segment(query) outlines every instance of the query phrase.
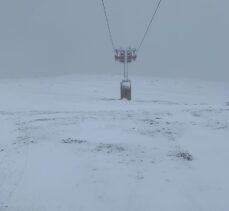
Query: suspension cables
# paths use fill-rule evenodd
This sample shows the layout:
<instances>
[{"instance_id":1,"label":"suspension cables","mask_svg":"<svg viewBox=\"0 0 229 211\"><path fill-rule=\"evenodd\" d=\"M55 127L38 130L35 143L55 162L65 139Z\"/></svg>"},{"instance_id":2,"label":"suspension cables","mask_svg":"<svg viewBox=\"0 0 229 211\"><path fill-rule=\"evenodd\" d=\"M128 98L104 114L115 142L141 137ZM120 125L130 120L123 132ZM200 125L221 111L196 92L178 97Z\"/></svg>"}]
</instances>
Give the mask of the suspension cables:
<instances>
[{"instance_id":1,"label":"suspension cables","mask_svg":"<svg viewBox=\"0 0 229 211\"><path fill-rule=\"evenodd\" d=\"M140 43L138 49L137 47L137 52L139 52L139 50L140 50L145 39L147 34L154 19L157 13L159 8L162 1L163 0L159 0L159 1L155 10L154 11L154 12L151 18L146 30Z\"/></svg>"},{"instance_id":2,"label":"suspension cables","mask_svg":"<svg viewBox=\"0 0 229 211\"><path fill-rule=\"evenodd\" d=\"M159 0L157 5L154 11L153 10L153 14L148 25L147 26L145 33L143 34L143 38L142 38L140 43L136 51L137 53L139 52L146 37L149 31L151 25L154 20L157 13L161 4L162 0ZM113 49L115 52L115 47L112 34L111 29L109 22L109 21L106 8L104 1L105 0L101 0L102 2L104 13L107 25L108 30L111 43Z\"/></svg>"},{"instance_id":3,"label":"suspension cables","mask_svg":"<svg viewBox=\"0 0 229 211\"><path fill-rule=\"evenodd\" d=\"M112 34L111 31L111 27L110 26L108 17L105 5L104 0L101 0L102 2L104 13L105 16L108 29L110 39L113 50L115 50L115 47Z\"/></svg>"}]
</instances>

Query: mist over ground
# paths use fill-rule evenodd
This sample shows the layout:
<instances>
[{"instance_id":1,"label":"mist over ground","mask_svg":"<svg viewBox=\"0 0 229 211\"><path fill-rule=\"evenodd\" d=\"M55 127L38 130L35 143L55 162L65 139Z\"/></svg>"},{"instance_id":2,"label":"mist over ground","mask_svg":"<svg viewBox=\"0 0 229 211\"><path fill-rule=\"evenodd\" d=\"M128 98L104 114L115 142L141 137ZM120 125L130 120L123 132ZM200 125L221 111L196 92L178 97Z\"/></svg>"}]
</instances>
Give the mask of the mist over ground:
<instances>
[{"instance_id":1,"label":"mist over ground","mask_svg":"<svg viewBox=\"0 0 229 211\"><path fill-rule=\"evenodd\" d=\"M68 0L63 1L57 0L0 0L0 77L30 77L85 73L96 74L102 73L109 74L122 74L122 66L114 62L113 56L102 8L101 1L77 0L78 1ZM149 74L162 77L192 77L204 79L213 79L229 81L228 43L229 31L228 15L229 2L225 0L164 0L140 52L138 61L130 67L133 74ZM127 46L137 47L142 37L157 2L156 0L105 0L116 47Z\"/></svg>"}]
</instances>

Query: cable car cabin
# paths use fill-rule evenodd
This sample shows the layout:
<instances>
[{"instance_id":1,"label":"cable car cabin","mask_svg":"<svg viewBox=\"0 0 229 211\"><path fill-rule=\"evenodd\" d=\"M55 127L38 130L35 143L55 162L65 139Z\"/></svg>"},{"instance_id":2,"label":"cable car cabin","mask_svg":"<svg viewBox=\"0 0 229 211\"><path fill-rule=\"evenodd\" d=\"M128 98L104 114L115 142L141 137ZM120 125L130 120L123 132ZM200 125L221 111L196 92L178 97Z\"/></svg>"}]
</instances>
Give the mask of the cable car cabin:
<instances>
[{"instance_id":1,"label":"cable car cabin","mask_svg":"<svg viewBox=\"0 0 229 211\"><path fill-rule=\"evenodd\" d=\"M131 99L131 81L129 80L122 80L120 86L121 84L121 99L126 99L130 101Z\"/></svg>"}]
</instances>

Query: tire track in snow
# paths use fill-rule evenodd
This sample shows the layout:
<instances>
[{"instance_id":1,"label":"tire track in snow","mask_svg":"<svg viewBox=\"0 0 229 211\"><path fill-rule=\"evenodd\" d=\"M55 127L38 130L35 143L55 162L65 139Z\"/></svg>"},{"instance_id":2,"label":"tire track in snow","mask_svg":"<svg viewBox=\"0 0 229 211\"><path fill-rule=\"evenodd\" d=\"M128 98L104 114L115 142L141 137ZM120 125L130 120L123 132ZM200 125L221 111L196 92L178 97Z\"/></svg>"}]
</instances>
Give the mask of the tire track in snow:
<instances>
[{"instance_id":1,"label":"tire track in snow","mask_svg":"<svg viewBox=\"0 0 229 211\"><path fill-rule=\"evenodd\" d=\"M25 123L23 121L22 123L20 119L16 121L16 125L18 133L17 141L15 143L15 148L11 150L11 151L8 155L8 166L7 164L8 169L8 173L6 173L6 183L10 181L11 184L8 185L8 190L6 190L7 194L5 194L5 196L2 202L0 202L0 206L1 210L7 210L9 206L11 198L22 180L26 171L29 157L29 141L27 133L28 131L24 128ZM20 164L20 169L18 169L18 165L14 166L19 163L15 162L12 165L12 157L16 155L22 155L24 150L25 154L24 159L20 156L22 160ZM9 169L10 167L11 165L11 169ZM22 137L27 137L25 138Z\"/></svg>"}]
</instances>

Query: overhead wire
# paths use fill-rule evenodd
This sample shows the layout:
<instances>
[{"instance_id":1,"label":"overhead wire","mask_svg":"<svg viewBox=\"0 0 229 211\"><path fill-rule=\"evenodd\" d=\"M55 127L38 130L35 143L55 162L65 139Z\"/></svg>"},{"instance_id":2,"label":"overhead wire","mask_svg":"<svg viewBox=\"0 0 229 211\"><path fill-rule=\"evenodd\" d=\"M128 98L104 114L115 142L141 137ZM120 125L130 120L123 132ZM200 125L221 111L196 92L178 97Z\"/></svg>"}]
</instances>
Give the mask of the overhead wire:
<instances>
[{"instance_id":1,"label":"overhead wire","mask_svg":"<svg viewBox=\"0 0 229 211\"><path fill-rule=\"evenodd\" d=\"M111 43L111 45L113 49L114 51L115 49L115 47L113 38L110 25L109 22L109 21L106 8L104 1L105 0L101 0L102 2L104 13L107 25L108 30Z\"/></svg>"},{"instance_id":2,"label":"overhead wire","mask_svg":"<svg viewBox=\"0 0 229 211\"><path fill-rule=\"evenodd\" d=\"M154 20L157 13L161 4L162 0L159 0L151 18L148 25L147 26L145 33L143 34L143 38L141 40L140 45L139 43L137 50L137 52L138 54L148 33L151 25ZM102 2L104 13L106 21L109 34L109 36L112 48L113 48L114 51L115 49L115 47L113 38L110 25L107 13L106 7L104 1L105 0L101 0Z\"/></svg>"},{"instance_id":3,"label":"overhead wire","mask_svg":"<svg viewBox=\"0 0 229 211\"><path fill-rule=\"evenodd\" d=\"M157 13L161 4L162 0L159 0L159 1L155 9L148 25L141 41L137 49L137 53L139 52L146 37L149 31L151 25L154 20Z\"/></svg>"}]
</instances>

